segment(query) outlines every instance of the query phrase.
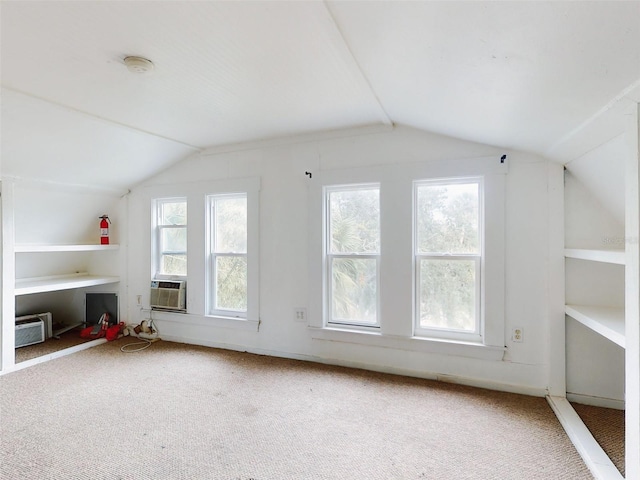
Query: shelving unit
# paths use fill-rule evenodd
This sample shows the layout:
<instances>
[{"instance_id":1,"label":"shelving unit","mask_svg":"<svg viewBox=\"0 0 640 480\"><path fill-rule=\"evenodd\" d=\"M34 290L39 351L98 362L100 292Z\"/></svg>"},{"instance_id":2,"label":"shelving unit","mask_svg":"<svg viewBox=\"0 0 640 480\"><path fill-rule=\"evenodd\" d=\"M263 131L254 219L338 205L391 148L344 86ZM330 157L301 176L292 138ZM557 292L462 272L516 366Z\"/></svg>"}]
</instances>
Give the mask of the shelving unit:
<instances>
[{"instance_id":1,"label":"shelving unit","mask_svg":"<svg viewBox=\"0 0 640 480\"><path fill-rule=\"evenodd\" d=\"M589 431L566 398L553 396L548 399L551 406L572 441L592 472L600 479L622 480L623 477ZM626 348L625 321L625 308L619 307L596 305L587 305L565 304L565 314L594 332L613 342L622 348ZM592 249L578 249L566 248L565 253L565 259L576 259L580 261L606 263L624 267L626 260L626 254L624 250Z\"/></svg>"},{"instance_id":2,"label":"shelving unit","mask_svg":"<svg viewBox=\"0 0 640 480\"><path fill-rule=\"evenodd\" d=\"M15 370L15 316L23 313L51 311L55 319L52 332L54 336L85 322L84 290L96 293L120 293L122 283L119 275L125 271L117 241L120 225L126 225L126 210L119 194L93 188L3 177L2 188L2 270L3 298L0 331L0 366L2 372ZM111 240L115 243L108 245L100 245L98 217L105 212L110 212L114 227L110 227ZM56 357L48 354L47 359Z\"/></svg>"},{"instance_id":3,"label":"shelving unit","mask_svg":"<svg viewBox=\"0 0 640 480\"><path fill-rule=\"evenodd\" d=\"M640 252L637 240L640 236L639 159L639 114L637 102L625 114L626 128L616 136L599 132L598 141L587 148L580 147L565 165L564 203L565 245L571 247L578 245L620 246L625 248L564 248L565 289L564 322L555 329L555 368L566 373L548 399L559 420L596 479L601 480L618 480L624 478L584 424L567 398L625 410L625 430L620 433L625 445L624 469L627 478L640 478L640 463L637 453L640 442L640 395L638 367L639 321Z\"/></svg>"},{"instance_id":4,"label":"shelving unit","mask_svg":"<svg viewBox=\"0 0 640 480\"><path fill-rule=\"evenodd\" d=\"M14 294L16 297L26 295L82 288L119 283L119 276L93 275L86 272L78 272L69 274L38 277L22 278L15 280ZM119 249L119 245L115 244L106 245L94 244L16 244L14 250L15 254L30 254L34 253L43 254L63 252L100 252L115 251ZM83 322L75 322L58 329L53 332L54 337L79 326L83 325Z\"/></svg>"}]
</instances>

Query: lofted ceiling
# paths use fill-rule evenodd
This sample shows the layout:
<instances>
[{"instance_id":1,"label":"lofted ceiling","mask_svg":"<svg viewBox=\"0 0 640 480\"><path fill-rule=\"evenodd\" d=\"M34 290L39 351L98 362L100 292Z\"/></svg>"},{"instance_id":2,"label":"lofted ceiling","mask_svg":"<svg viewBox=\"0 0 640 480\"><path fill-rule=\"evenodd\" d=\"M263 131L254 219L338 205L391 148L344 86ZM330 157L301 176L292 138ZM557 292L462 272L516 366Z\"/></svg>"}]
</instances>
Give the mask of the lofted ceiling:
<instances>
[{"instance_id":1,"label":"lofted ceiling","mask_svg":"<svg viewBox=\"0 0 640 480\"><path fill-rule=\"evenodd\" d=\"M400 124L472 141L554 157L579 129L621 101L640 102L640 1L617 2L355 1L5 1L0 2L2 106L2 174L76 184L96 184L115 189L127 188L191 154L214 146L353 127ZM130 74L122 60L132 54L152 59L156 69L146 74Z\"/></svg>"}]
</instances>

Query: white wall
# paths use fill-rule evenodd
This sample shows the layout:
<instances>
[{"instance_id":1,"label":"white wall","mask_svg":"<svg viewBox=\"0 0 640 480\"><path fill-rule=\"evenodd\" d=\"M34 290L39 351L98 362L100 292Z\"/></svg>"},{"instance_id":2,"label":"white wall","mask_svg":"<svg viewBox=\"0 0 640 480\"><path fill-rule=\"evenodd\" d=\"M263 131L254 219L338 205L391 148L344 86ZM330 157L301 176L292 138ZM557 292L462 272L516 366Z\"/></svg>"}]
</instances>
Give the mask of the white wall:
<instances>
[{"instance_id":1,"label":"white wall","mask_svg":"<svg viewBox=\"0 0 640 480\"><path fill-rule=\"evenodd\" d=\"M4 320L4 304L8 301L4 286L6 271L5 273L4 260L4 237L5 239L4 224L2 190L2 182L0 181L0 272L2 272L0 275L0 371L4 369L5 348L5 343L3 339L4 334L3 330ZM0 178L1 180L1 159L2 155L0 155Z\"/></svg>"},{"instance_id":2,"label":"white wall","mask_svg":"<svg viewBox=\"0 0 640 480\"><path fill-rule=\"evenodd\" d=\"M568 163L567 168L570 178L580 183L599 205L601 205L617 224L624 225L625 211L625 159L628 154L625 135L621 134L611 139Z\"/></svg>"},{"instance_id":3,"label":"white wall","mask_svg":"<svg viewBox=\"0 0 640 480\"><path fill-rule=\"evenodd\" d=\"M105 213L112 217L111 236L115 239L119 238L119 224L116 213L118 197L114 194L92 190L35 182L17 181L14 188L14 198L15 208L14 212L15 240L16 244L35 243L99 243L99 216Z\"/></svg>"},{"instance_id":4,"label":"white wall","mask_svg":"<svg viewBox=\"0 0 640 480\"><path fill-rule=\"evenodd\" d=\"M162 315L158 323L161 337L187 342L354 366L426 377L442 377L479 385L543 395L548 385L548 357L549 307L547 297L549 238L548 223L549 199L547 189L549 171L547 162L539 157L456 140L400 127L391 131L358 135L345 132L343 138L256 144L223 149L187 159L133 190L129 197L129 319L135 323L149 314L136 305L136 295L143 294L143 304L147 307L150 275L150 192L168 195L188 183L258 176L261 180L260 205L260 331L235 328L231 325L212 321L198 313L190 315ZM480 360L458 355L448 355L314 339L306 324L293 321L294 307L308 307L311 294L309 290L309 180L305 173L355 167L494 156L498 158L504 153L509 153L509 172L506 176L506 302L505 306L507 350L503 361ZM523 327L525 334L524 343L511 343L510 332L514 326ZM204 277L204 270L189 271L189 281Z\"/></svg>"}]
</instances>

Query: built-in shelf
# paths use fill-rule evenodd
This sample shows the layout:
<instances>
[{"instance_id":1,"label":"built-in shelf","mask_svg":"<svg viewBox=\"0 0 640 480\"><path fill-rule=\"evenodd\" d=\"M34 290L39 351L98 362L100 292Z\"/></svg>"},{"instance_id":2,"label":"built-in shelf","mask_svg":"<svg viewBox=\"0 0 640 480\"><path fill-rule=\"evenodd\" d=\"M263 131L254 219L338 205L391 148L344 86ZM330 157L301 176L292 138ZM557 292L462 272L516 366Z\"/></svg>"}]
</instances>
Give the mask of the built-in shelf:
<instances>
[{"instance_id":1,"label":"built-in shelf","mask_svg":"<svg viewBox=\"0 0 640 480\"><path fill-rule=\"evenodd\" d=\"M624 249L565 249L565 257L570 258L594 261L599 262L625 265L625 253Z\"/></svg>"},{"instance_id":2,"label":"built-in shelf","mask_svg":"<svg viewBox=\"0 0 640 480\"><path fill-rule=\"evenodd\" d=\"M100 276L90 275L86 273L79 273L77 274L17 279L15 285L15 296L37 293L51 292L55 291L88 287L99 285L110 284L119 282L119 277L113 276Z\"/></svg>"},{"instance_id":3,"label":"built-in shelf","mask_svg":"<svg viewBox=\"0 0 640 480\"><path fill-rule=\"evenodd\" d=\"M15 253L28 253L51 252L69 252L92 251L100 251L115 250L119 249L119 245L115 244L106 245L92 244L19 244L15 246Z\"/></svg>"},{"instance_id":4,"label":"built-in shelf","mask_svg":"<svg viewBox=\"0 0 640 480\"><path fill-rule=\"evenodd\" d=\"M625 335L625 313L623 308L577 305L565 305L565 313L587 327L610 340L623 348L626 346Z\"/></svg>"}]
</instances>

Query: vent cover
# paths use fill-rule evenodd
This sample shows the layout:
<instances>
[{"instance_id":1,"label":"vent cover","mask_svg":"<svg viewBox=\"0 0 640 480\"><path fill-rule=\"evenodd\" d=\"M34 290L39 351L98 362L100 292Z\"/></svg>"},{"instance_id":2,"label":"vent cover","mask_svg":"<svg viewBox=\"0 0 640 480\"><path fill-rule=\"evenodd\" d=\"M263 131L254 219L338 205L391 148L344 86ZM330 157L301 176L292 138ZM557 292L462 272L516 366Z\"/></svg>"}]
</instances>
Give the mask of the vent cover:
<instances>
[{"instance_id":1,"label":"vent cover","mask_svg":"<svg viewBox=\"0 0 640 480\"><path fill-rule=\"evenodd\" d=\"M150 297L150 305L152 308L184 311L186 310L186 281L154 280L151 282Z\"/></svg>"},{"instance_id":2,"label":"vent cover","mask_svg":"<svg viewBox=\"0 0 640 480\"><path fill-rule=\"evenodd\" d=\"M26 321L15 324L15 347L17 348L44 342L45 340L45 323L40 319L35 319Z\"/></svg>"}]
</instances>

